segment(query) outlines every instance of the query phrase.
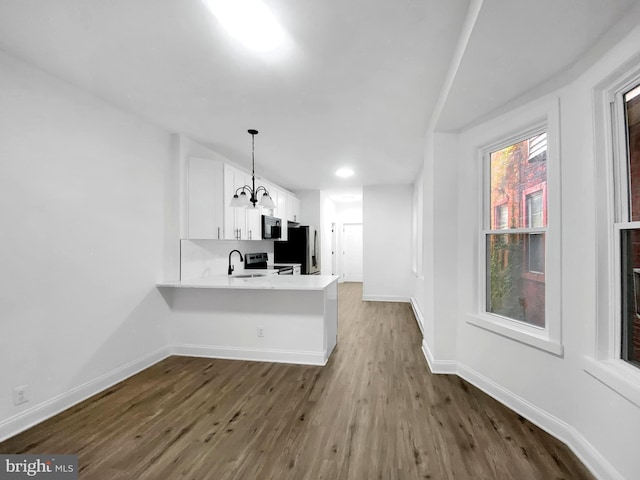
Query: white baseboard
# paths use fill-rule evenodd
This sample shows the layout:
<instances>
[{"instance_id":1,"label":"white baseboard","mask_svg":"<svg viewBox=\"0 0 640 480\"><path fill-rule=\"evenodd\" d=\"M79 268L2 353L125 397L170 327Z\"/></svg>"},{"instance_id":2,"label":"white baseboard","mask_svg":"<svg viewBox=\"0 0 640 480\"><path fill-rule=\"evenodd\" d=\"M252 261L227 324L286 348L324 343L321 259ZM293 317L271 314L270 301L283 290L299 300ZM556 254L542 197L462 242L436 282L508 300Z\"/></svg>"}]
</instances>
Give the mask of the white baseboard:
<instances>
[{"instance_id":1,"label":"white baseboard","mask_svg":"<svg viewBox=\"0 0 640 480\"><path fill-rule=\"evenodd\" d=\"M410 297L400 296L376 295L363 295L362 300L365 301L387 302L391 302L410 303Z\"/></svg>"},{"instance_id":2,"label":"white baseboard","mask_svg":"<svg viewBox=\"0 0 640 480\"><path fill-rule=\"evenodd\" d=\"M464 379L542 429L566 444L573 452L591 471L598 479L624 480L617 470L576 430L570 425L536 406L525 399L504 388L466 365L459 363L457 375Z\"/></svg>"},{"instance_id":3,"label":"white baseboard","mask_svg":"<svg viewBox=\"0 0 640 480\"><path fill-rule=\"evenodd\" d=\"M327 362L328 354L325 352L315 352L293 351L270 349L253 349L223 346L207 346L199 345L180 344L172 346L172 351L173 355L202 357L224 359L268 362L298 364L324 366Z\"/></svg>"},{"instance_id":4,"label":"white baseboard","mask_svg":"<svg viewBox=\"0 0 640 480\"><path fill-rule=\"evenodd\" d=\"M431 373L436 374L456 374L457 372L458 363L456 361L444 360L435 360L435 359L427 343L426 339L423 339L422 346L422 350L426 360Z\"/></svg>"},{"instance_id":5,"label":"white baseboard","mask_svg":"<svg viewBox=\"0 0 640 480\"><path fill-rule=\"evenodd\" d=\"M459 376L531 422L566 444L583 463L598 479L617 480L624 480L618 471L573 427L510 391L466 365L459 362L450 360L444 361L435 359L426 341L423 339L422 350L431 372L435 374L455 374Z\"/></svg>"},{"instance_id":6,"label":"white baseboard","mask_svg":"<svg viewBox=\"0 0 640 480\"><path fill-rule=\"evenodd\" d=\"M170 349L166 346L104 374L97 378L73 388L66 392L21 412L0 422L0 442L38 424L47 419L128 378L171 355Z\"/></svg>"},{"instance_id":7,"label":"white baseboard","mask_svg":"<svg viewBox=\"0 0 640 480\"><path fill-rule=\"evenodd\" d=\"M415 297L410 297L410 303L415 317L420 330L424 338L424 317L421 309Z\"/></svg>"}]
</instances>

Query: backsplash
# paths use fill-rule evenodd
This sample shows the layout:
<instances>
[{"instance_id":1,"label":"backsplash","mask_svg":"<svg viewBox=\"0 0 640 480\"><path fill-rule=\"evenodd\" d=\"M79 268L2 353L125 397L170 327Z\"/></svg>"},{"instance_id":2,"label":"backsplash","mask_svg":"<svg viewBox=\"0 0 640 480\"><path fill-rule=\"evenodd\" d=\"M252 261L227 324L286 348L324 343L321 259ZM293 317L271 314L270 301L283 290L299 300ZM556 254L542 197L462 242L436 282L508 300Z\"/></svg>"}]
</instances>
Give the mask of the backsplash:
<instances>
[{"instance_id":1,"label":"backsplash","mask_svg":"<svg viewBox=\"0 0 640 480\"><path fill-rule=\"evenodd\" d=\"M229 262L229 253L235 249L239 250L242 254L258 252L267 252L269 257L269 263L273 263L274 242L270 240L255 241L243 240L238 241L232 240L181 240L181 279L189 279L207 277L215 275L226 275ZM232 264L238 269L245 267L238 255L234 254L232 258Z\"/></svg>"}]
</instances>

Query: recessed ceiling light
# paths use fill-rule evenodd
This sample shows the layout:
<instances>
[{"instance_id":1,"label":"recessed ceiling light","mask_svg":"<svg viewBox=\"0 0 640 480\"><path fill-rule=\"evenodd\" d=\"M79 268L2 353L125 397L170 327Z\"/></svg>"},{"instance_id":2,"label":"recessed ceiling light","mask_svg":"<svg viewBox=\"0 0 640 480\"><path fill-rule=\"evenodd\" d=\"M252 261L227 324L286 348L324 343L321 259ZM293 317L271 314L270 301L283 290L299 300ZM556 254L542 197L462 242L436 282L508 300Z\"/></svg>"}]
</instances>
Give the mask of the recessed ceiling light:
<instances>
[{"instance_id":1,"label":"recessed ceiling light","mask_svg":"<svg viewBox=\"0 0 640 480\"><path fill-rule=\"evenodd\" d=\"M348 168L340 168L340 169L335 172L335 173L338 177L345 178L352 177L350 176L354 175L354 171L352 169Z\"/></svg>"},{"instance_id":2,"label":"recessed ceiling light","mask_svg":"<svg viewBox=\"0 0 640 480\"><path fill-rule=\"evenodd\" d=\"M268 7L260 0L202 0L207 7L217 18L226 30L234 37L248 47L259 52L264 52L273 50L281 44L284 34L282 29Z\"/></svg>"}]
</instances>

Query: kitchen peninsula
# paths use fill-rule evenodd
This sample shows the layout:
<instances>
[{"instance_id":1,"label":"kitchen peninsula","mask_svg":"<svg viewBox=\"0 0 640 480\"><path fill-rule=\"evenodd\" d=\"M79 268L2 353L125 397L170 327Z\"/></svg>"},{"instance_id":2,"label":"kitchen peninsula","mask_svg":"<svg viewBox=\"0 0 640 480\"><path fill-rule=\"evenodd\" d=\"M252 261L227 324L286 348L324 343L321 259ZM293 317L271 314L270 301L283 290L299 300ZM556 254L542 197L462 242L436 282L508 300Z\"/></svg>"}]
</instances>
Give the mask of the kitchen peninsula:
<instances>
[{"instance_id":1,"label":"kitchen peninsula","mask_svg":"<svg viewBox=\"0 0 640 480\"><path fill-rule=\"evenodd\" d=\"M253 277L238 275L221 275L157 284L171 310L171 324L169 329L173 353L181 355L318 365L325 365L337 342L337 286L338 276L324 275L261 275Z\"/></svg>"}]
</instances>

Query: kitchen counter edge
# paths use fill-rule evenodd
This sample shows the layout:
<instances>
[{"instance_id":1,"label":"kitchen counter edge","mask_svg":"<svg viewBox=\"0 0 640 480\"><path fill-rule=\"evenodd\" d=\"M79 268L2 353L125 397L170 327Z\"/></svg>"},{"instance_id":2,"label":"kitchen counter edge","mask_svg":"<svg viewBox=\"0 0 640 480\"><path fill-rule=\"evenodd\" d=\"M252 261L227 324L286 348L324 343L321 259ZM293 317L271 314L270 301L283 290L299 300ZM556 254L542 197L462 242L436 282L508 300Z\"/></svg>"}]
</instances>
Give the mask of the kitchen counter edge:
<instances>
[{"instance_id":1,"label":"kitchen counter edge","mask_svg":"<svg viewBox=\"0 0 640 480\"><path fill-rule=\"evenodd\" d=\"M247 278L241 278L223 275L216 276L158 283L155 285L159 288L177 288L222 289L259 290L324 290L333 283L338 281L341 276L333 275L271 275L259 277Z\"/></svg>"}]
</instances>

